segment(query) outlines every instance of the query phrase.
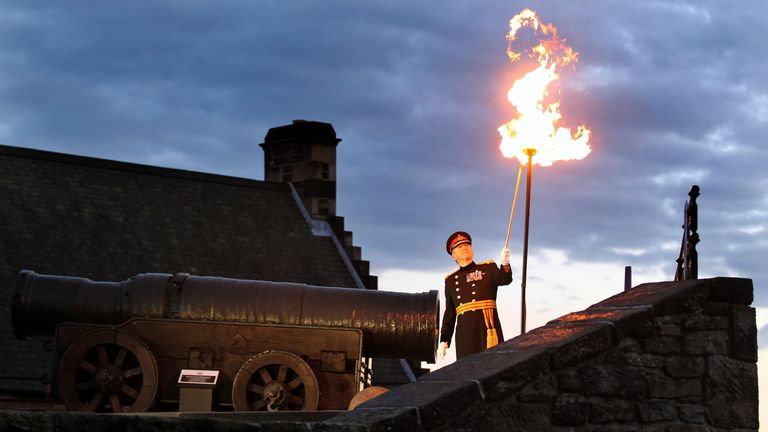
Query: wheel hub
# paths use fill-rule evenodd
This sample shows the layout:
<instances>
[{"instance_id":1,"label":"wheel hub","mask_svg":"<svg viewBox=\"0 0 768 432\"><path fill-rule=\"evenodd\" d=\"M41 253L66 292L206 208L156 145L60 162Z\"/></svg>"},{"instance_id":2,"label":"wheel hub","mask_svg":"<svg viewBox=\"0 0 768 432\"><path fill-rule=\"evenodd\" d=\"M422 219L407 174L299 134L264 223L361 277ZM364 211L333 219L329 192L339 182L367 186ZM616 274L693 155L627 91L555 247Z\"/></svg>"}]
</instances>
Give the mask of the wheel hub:
<instances>
[{"instance_id":1,"label":"wheel hub","mask_svg":"<svg viewBox=\"0 0 768 432\"><path fill-rule=\"evenodd\" d=\"M111 367L105 367L96 371L94 378L96 385L103 391L112 390L121 384L123 380L123 375L121 370Z\"/></svg>"},{"instance_id":2,"label":"wheel hub","mask_svg":"<svg viewBox=\"0 0 768 432\"><path fill-rule=\"evenodd\" d=\"M269 411L276 411L283 404L286 399L286 395L288 394L288 390L282 382L273 381L266 386L264 392L264 399L267 403L267 407Z\"/></svg>"}]
</instances>

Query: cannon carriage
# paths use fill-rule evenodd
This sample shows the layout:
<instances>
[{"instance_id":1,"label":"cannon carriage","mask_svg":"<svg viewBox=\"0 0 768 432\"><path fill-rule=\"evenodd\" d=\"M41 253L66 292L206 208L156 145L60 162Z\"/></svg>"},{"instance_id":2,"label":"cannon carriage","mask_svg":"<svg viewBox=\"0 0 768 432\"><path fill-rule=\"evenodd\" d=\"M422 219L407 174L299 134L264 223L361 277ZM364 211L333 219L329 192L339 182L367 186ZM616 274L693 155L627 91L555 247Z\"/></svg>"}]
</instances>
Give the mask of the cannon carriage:
<instances>
[{"instance_id":1,"label":"cannon carriage","mask_svg":"<svg viewBox=\"0 0 768 432\"><path fill-rule=\"evenodd\" d=\"M351 399L367 383L364 376L367 359L375 357L433 361L437 340L438 299L436 291L413 294L176 274L140 274L122 282L97 282L77 277L40 275L26 269L17 276L12 308L12 323L15 336L54 335L58 361L56 369L59 396L69 409L103 412L141 412L153 409L158 403L165 407L180 403L180 390L177 381L182 370L214 371L218 378L211 395L217 410L291 410L346 409Z\"/></svg>"}]
</instances>

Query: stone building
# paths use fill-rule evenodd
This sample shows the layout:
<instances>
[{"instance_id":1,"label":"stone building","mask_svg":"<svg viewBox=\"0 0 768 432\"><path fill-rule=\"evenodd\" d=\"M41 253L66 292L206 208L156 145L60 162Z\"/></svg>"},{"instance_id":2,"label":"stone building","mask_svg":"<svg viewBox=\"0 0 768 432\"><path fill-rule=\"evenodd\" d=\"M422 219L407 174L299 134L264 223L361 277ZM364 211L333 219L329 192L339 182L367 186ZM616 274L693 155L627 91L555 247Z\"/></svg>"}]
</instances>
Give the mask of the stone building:
<instances>
[{"instance_id":1,"label":"stone building","mask_svg":"<svg viewBox=\"0 0 768 432\"><path fill-rule=\"evenodd\" d=\"M344 229L344 219L335 212L336 148L340 140L331 124L312 121L298 121L268 130L263 144L266 181L262 181L5 146L0 146L0 293L3 297L0 309L0 391L48 392L53 361L48 340L19 341L12 336L10 326L10 305L15 277L22 268L45 274L79 276L102 281L121 281L140 273L178 273L377 290L377 278L369 273L369 262L362 259L361 247L354 246L352 233ZM379 378L383 384L409 381L398 362L381 364Z\"/></svg>"}]
</instances>

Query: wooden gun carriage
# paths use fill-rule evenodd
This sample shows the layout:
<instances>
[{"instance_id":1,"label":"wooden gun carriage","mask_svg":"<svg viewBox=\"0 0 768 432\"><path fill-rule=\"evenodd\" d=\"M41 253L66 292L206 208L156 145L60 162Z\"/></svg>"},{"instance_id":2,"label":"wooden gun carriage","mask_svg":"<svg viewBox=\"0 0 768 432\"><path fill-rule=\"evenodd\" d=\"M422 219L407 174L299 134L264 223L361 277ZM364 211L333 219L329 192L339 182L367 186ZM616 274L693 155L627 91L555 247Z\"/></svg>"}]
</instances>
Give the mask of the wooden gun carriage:
<instances>
[{"instance_id":1,"label":"wooden gun carriage","mask_svg":"<svg viewBox=\"0 0 768 432\"><path fill-rule=\"evenodd\" d=\"M179 402L178 376L182 369L217 371L218 381L212 392L215 409L254 410L293 410L344 409L365 383L361 376L366 359L374 357L434 361L438 330L438 305L437 290L415 294L188 275L184 274L140 274L122 282L97 282L78 277L43 275L24 269L17 276L12 308L12 322L15 336L54 335L58 359L57 372L58 394L69 409L103 412L139 412L151 410L159 401L165 406Z\"/></svg>"}]
</instances>

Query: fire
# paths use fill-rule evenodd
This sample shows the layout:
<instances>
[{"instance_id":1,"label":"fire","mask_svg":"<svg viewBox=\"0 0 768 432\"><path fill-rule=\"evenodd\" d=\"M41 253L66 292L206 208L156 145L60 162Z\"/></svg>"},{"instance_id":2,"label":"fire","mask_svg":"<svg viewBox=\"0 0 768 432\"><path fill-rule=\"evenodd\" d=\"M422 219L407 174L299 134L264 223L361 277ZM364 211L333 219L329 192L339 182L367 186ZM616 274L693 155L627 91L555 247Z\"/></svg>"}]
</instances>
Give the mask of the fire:
<instances>
[{"instance_id":1,"label":"fire","mask_svg":"<svg viewBox=\"0 0 768 432\"><path fill-rule=\"evenodd\" d=\"M557 29L551 24L541 23L535 12L525 9L509 21L510 30L506 37L509 42L507 53L512 62L518 61L523 53L513 50L513 44L517 39L517 32L524 27L530 27L539 39L538 44L527 52L530 57L535 59L539 66L516 81L508 92L507 97L518 113L518 117L501 126L498 130L502 138L500 148L504 156L508 158L517 157L521 164L528 162L528 152L534 151L532 162L546 167L559 160L583 159L591 150L588 144L591 131L582 125L578 126L576 132L572 135L570 130L559 125L562 117L559 111L560 101L544 103L544 99L550 95L548 89L553 82L559 78L558 69L578 60L578 55L557 34Z\"/></svg>"}]
</instances>

